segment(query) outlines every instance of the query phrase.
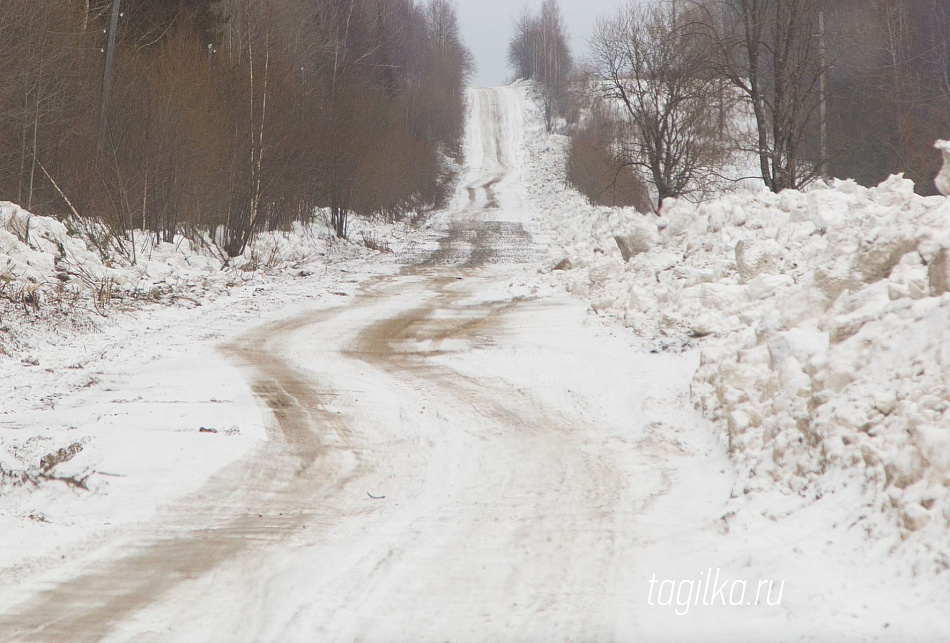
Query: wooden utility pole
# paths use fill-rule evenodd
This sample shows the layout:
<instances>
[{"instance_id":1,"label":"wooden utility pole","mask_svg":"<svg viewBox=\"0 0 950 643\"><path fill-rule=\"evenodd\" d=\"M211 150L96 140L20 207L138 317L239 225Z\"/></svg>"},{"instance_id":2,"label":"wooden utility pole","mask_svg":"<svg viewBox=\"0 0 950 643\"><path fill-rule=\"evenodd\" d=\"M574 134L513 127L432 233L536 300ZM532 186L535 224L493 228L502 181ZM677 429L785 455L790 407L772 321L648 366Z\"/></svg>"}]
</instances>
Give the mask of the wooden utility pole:
<instances>
[{"instance_id":1,"label":"wooden utility pole","mask_svg":"<svg viewBox=\"0 0 950 643\"><path fill-rule=\"evenodd\" d=\"M820 11L818 16L819 28L820 72L820 85L819 89L820 97L820 161L821 165L820 172L822 178L829 178L830 169L828 159L828 127L826 98L827 94L827 69L824 12Z\"/></svg>"},{"instance_id":2,"label":"wooden utility pole","mask_svg":"<svg viewBox=\"0 0 950 643\"><path fill-rule=\"evenodd\" d=\"M105 148L108 129L108 122L107 117L112 74L116 36L120 11L121 0L112 0L112 5L110 23L107 40L102 87L100 112L98 145L100 150Z\"/></svg>"}]
</instances>

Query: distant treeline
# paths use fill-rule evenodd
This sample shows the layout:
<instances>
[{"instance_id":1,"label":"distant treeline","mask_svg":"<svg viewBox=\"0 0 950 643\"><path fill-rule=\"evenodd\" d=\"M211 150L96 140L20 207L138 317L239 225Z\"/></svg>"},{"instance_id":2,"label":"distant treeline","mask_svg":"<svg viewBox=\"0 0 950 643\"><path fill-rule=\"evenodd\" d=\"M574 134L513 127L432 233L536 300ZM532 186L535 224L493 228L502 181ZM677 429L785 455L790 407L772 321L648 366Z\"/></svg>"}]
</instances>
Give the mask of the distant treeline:
<instances>
[{"instance_id":1,"label":"distant treeline","mask_svg":"<svg viewBox=\"0 0 950 643\"><path fill-rule=\"evenodd\" d=\"M349 213L397 218L409 211L438 204L446 191L446 157L459 158L465 107L464 88L473 65L461 41L454 8L448 0L430 0L422 6L410 0L124 0L0 0L0 199L14 201L37 213L102 220L117 234L143 228L168 241L180 232L201 231L231 256L241 253L255 230L282 226L311 215L316 207L329 208L336 233L344 236ZM116 7L118 11L111 57L109 36Z\"/></svg>"},{"instance_id":2,"label":"distant treeline","mask_svg":"<svg viewBox=\"0 0 950 643\"><path fill-rule=\"evenodd\" d=\"M829 101L830 166L832 174L870 185L876 184L892 173L903 172L917 183L918 192L935 194L933 179L940 166L940 154L933 149L934 139L950 137L950 2L946 0L838 0L828 3L832 64Z\"/></svg>"},{"instance_id":3,"label":"distant treeline","mask_svg":"<svg viewBox=\"0 0 950 643\"><path fill-rule=\"evenodd\" d=\"M570 83L563 78L571 61L555 0L546 0L539 16L526 15L516 23L508 58L516 75L539 81L549 128L562 116L570 123L578 101L583 106L581 123L566 130L574 134L568 160L568 179L594 203L659 210L667 197L684 197L700 200L719 191L748 170L748 160L754 160L754 171L771 191L802 188L823 177L852 178L866 185L875 185L893 173L904 172L923 194L935 194L933 179L941 162L933 141L950 137L950 0L655 0L649 3L628 3L600 20L590 41L591 58Z\"/></svg>"}]
</instances>

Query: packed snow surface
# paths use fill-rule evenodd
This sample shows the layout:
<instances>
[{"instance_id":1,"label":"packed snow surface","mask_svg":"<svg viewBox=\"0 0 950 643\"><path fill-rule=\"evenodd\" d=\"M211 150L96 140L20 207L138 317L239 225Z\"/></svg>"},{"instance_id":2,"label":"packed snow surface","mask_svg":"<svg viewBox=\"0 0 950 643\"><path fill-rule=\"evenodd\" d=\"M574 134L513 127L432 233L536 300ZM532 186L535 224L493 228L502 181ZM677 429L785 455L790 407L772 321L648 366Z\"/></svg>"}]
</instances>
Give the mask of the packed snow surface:
<instances>
[{"instance_id":1,"label":"packed snow surface","mask_svg":"<svg viewBox=\"0 0 950 643\"><path fill-rule=\"evenodd\" d=\"M947 640L950 454L947 317L950 307L950 211L944 198L919 198L901 176L869 190L844 180L802 193L735 192L701 204L667 201L660 216L590 206L564 182L565 137L547 134L529 85L471 91L465 162L452 206L416 227L354 221L353 242L333 241L322 221L260 236L244 255L225 263L208 243L157 244L140 233L123 244L0 204L0 467L0 638L13 640L208 641L546 641Z\"/></svg>"}]
</instances>

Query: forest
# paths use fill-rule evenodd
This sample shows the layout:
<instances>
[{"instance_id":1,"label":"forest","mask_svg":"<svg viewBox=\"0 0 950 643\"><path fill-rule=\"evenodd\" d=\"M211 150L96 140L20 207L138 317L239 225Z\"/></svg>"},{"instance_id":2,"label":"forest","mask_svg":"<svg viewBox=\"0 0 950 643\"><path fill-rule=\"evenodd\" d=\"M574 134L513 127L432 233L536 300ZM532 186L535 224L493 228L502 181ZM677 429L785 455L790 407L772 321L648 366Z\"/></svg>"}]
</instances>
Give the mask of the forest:
<instances>
[{"instance_id":1,"label":"forest","mask_svg":"<svg viewBox=\"0 0 950 643\"><path fill-rule=\"evenodd\" d=\"M892 173L903 172L917 184L918 192L935 194L932 180L940 166L940 155L933 148L933 140L950 137L950 2L938 0L838 0L831 13L834 40L830 43L833 65L830 71L828 106L829 161L831 175L854 178L864 184L876 184Z\"/></svg>"},{"instance_id":2,"label":"forest","mask_svg":"<svg viewBox=\"0 0 950 643\"><path fill-rule=\"evenodd\" d=\"M950 4L943 0L669 0L625 3L599 20L590 40L590 58L575 67L565 44L568 39L556 0L546 0L537 15L526 14L516 25L509 46L509 62L515 76L537 80L549 129L555 124L572 136L567 169L570 182L594 203L658 211L668 196L701 200L741 180L760 179L769 190L800 189L824 178L852 179L873 186L895 173L904 173L922 194L935 194L933 179L940 166L940 154L933 148L934 140L950 137Z\"/></svg>"},{"instance_id":3,"label":"forest","mask_svg":"<svg viewBox=\"0 0 950 643\"><path fill-rule=\"evenodd\" d=\"M351 214L394 220L441 203L461 152L467 80L474 64L461 40L455 10L448 0L265 0L0 0L0 199L14 201L36 214L55 216L75 228L92 226L131 254L135 246L125 242L131 230L146 230L153 241L170 241L181 233L210 245L225 258L241 254L257 230L279 228L324 211L336 235L344 237Z\"/></svg>"}]
</instances>

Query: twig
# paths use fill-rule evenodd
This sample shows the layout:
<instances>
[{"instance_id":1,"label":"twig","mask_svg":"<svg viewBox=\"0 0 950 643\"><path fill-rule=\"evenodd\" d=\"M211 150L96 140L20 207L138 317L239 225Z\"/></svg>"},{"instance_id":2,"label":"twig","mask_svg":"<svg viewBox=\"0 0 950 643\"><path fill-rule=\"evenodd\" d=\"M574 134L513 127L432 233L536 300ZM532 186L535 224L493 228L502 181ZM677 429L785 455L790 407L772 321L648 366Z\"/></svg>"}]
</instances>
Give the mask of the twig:
<instances>
[{"instance_id":1,"label":"twig","mask_svg":"<svg viewBox=\"0 0 950 643\"><path fill-rule=\"evenodd\" d=\"M49 173L41 162L37 159L35 159L37 164L59 194L69 207L74 216L78 219L81 219L80 215L69 199Z\"/></svg>"},{"instance_id":2,"label":"twig","mask_svg":"<svg viewBox=\"0 0 950 643\"><path fill-rule=\"evenodd\" d=\"M58 481L66 483L67 485L88 491L88 488L86 482L89 476L78 478L76 476L62 477L55 476L44 473L40 473L35 476L43 480L54 481Z\"/></svg>"}]
</instances>

